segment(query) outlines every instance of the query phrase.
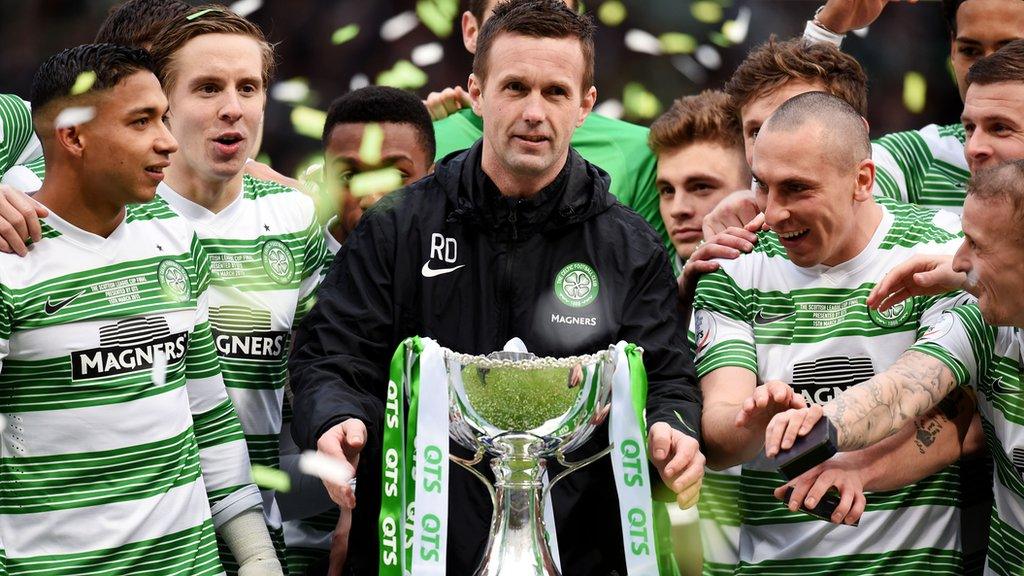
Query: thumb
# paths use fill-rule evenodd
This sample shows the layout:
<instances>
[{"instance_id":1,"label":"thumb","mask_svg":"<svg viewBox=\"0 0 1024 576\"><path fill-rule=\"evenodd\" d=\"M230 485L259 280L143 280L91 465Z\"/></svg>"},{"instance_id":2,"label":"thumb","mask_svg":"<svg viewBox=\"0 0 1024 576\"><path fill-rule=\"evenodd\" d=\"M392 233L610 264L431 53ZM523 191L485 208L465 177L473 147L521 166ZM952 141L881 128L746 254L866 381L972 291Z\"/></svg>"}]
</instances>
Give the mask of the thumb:
<instances>
[{"instance_id":1,"label":"thumb","mask_svg":"<svg viewBox=\"0 0 1024 576\"><path fill-rule=\"evenodd\" d=\"M343 446L354 449L358 452L365 445L367 433L366 428L362 421L355 419L346 420L342 425L344 435L342 441Z\"/></svg>"}]
</instances>

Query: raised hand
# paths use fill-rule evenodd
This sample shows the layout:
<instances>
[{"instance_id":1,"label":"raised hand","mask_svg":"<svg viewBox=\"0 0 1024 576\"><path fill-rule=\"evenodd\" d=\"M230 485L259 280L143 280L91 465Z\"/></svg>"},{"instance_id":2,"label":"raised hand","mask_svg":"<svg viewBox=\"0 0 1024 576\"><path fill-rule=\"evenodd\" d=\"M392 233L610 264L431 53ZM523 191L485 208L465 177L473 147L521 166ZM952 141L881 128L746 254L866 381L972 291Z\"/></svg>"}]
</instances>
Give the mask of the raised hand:
<instances>
[{"instance_id":1,"label":"raised hand","mask_svg":"<svg viewBox=\"0 0 1024 576\"><path fill-rule=\"evenodd\" d=\"M764 429L772 418L779 413L792 409L804 409L806 405L802 396L794 391L787 383L776 380L770 380L755 388L753 395L744 400L735 422L737 427L752 429Z\"/></svg>"},{"instance_id":2,"label":"raised hand","mask_svg":"<svg viewBox=\"0 0 1024 576\"><path fill-rule=\"evenodd\" d=\"M350 468L352 478L354 479L359 460L359 455L365 444L367 436L367 431L364 423L356 419L348 419L326 431L317 442L317 452L340 461ZM322 478L329 495L334 502L349 510L356 506L355 493L351 485L346 482L339 483L332 479Z\"/></svg>"},{"instance_id":3,"label":"raised hand","mask_svg":"<svg viewBox=\"0 0 1024 576\"><path fill-rule=\"evenodd\" d=\"M966 275L952 270L952 256L936 255L918 255L901 263L890 270L872 290L867 299L868 306L883 311L913 296L922 295L936 295L963 288L966 282Z\"/></svg>"}]
</instances>

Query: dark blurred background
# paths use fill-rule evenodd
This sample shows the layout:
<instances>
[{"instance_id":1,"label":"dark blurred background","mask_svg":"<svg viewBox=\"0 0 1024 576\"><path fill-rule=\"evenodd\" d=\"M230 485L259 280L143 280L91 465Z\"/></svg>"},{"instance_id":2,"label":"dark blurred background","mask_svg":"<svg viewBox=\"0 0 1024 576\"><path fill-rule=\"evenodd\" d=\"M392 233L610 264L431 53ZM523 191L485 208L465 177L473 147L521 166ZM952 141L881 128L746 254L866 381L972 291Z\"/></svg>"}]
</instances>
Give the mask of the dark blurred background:
<instances>
[{"instance_id":1,"label":"dark blurred background","mask_svg":"<svg viewBox=\"0 0 1024 576\"><path fill-rule=\"evenodd\" d=\"M293 174L318 151L318 141L297 129L293 109L298 104L323 111L333 98L366 82L400 83L424 97L431 91L466 82L472 59L463 48L459 23L463 0L247 0L235 5L261 25L278 50L277 84L289 81L283 88L273 86L266 113L263 159L285 174ZM750 48L767 40L772 33L784 39L799 34L821 0L584 0L586 11L598 17L597 84L600 103L604 112L646 125L675 98L722 85ZM870 80L869 116L873 138L892 131L918 128L929 123L956 123L962 106L948 64L948 35L938 1L922 1L916 4L891 3L863 37L848 35L843 47L863 64ZM0 36L5 43L0 61L0 91L27 96L34 71L44 58L63 48L90 41L113 0L0 0ZM444 55L435 63L423 63L437 58L436 46L418 51L423 77L405 65L404 72L381 75L403 60L411 61L416 48L438 42ZM382 40L382 25L398 16L389 26L395 30L405 20L412 28L396 39ZM674 53L655 55L634 50L637 46L663 47ZM451 22L450 33L444 35L445 21ZM742 35L743 21L749 21L748 32Z\"/></svg>"}]
</instances>

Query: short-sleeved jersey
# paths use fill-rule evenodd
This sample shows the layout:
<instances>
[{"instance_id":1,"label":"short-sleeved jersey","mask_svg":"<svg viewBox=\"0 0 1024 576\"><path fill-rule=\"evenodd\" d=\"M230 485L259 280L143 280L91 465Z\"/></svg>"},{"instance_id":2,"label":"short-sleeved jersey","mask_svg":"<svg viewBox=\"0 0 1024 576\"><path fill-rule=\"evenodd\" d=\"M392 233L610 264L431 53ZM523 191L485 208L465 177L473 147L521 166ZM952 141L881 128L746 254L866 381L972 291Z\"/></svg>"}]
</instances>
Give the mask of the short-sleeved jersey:
<instances>
[{"instance_id":1,"label":"short-sleeved jersey","mask_svg":"<svg viewBox=\"0 0 1024 576\"><path fill-rule=\"evenodd\" d=\"M213 526L261 502L252 480L240 425L224 387L207 317L209 265L192 227L158 199L144 205L128 206L124 220L106 239L80 230L53 214L42 220L43 237L25 258L0 254L0 409L8 423L0 445L0 532L5 548L8 574L221 575ZM167 365L163 379L153 373L161 355Z\"/></svg>"},{"instance_id":2,"label":"short-sleeved jersey","mask_svg":"<svg viewBox=\"0 0 1024 576\"><path fill-rule=\"evenodd\" d=\"M913 349L936 357L948 366L961 386L970 386L975 392L988 448L995 464L993 487L995 503L991 514L986 573L1004 576L1018 576L1024 566L1024 376L1024 333L1019 328L987 326L984 322L977 304L954 307L943 315L942 320L933 326Z\"/></svg>"},{"instance_id":3,"label":"short-sleeved jersey","mask_svg":"<svg viewBox=\"0 0 1024 576\"><path fill-rule=\"evenodd\" d=\"M42 157L42 147L34 132L31 115L31 109L29 103L14 95L8 94L0 94L0 177L12 167L34 161Z\"/></svg>"},{"instance_id":4,"label":"short-sleeved jersey","mask_svg":"<svg viewBox=\"0 0 1024 576\"><path fill-rule=\"evenodd\" d=\"M839 265L801 268L791 262L775 234L763 231L753 252L731 261L721 261L721 269L701 278L695 300L698 377L724 366L747 368L761 381L776 379L788 382L809 402L825 403L846 388L867 379L893 363L956 297L916 298L884 315L868 310L865 297L890 268L919 252L951 253L959 243L959 222L950 214L878 199L884 215L869 243L857 256ZM790 512L771 492L785 482L781 475L744 467L740 482L740 562L736 574L805 574L814 572L849 576L921 571L937 574L959 574L961 569L956 468L946 469L905 490L868 494L868 506L859 528L833 525L799 512Z\"/></svg>"},{"instance_id":5,"label":"short-sleeved jersey","mask_svg":"<svg viewBox=\"0 0 1024 576\"><path fill-rule=\"evenodd\" d=\"M312 305L326 256L321 228L316 221L312 200L297 190L244 175L242 193L226 208L216 214L178 194L166 184L161 184L157 192L177 213L185 217L195 228L202 246L210 261L210 327L228 391L241 420L251 461L255 464L277 467L281 426L283 389L287 378L287 358L292 328ZM284 548L280 515L271 490L263 490L264 512L273 538L284 564ZM226 547L222 546L222 557L229 574L237 570Z\"/></svg>"},{"instance_id":6,"label":"short-sleeved jersey","mask_svg":"<svg viewBox=\"0 0 1024 576\"><path fill-rule=\"evenodd\" d=\"M662 238L667 248L671 247L659 210L659 198L656 186L656 159L648 145L648 128L591 113L580 127L576 129L571 140L571 145L587 161L599 167L610 175L610 192L622 203L640 214ZM433 122L437 146L436 159L439 160L452 152L469 148L483 136L483 120L470 109L463 109L443 119Z\"/></svg>"},{"instance_id":7,"label":"short-sleeved jersey","mask_svg":"<svg viewBox=\"0 0 1024 576\"><path fill-rule=\"evenodd\" d=\"M915 131L898 132L886 135L873 142L872 156L877 168L874 194L926 207L961 213L966 195L966 183L970 176L964 154L965 132L962 124L940 126L932 124Z\"/></svg>"}]
</instances>

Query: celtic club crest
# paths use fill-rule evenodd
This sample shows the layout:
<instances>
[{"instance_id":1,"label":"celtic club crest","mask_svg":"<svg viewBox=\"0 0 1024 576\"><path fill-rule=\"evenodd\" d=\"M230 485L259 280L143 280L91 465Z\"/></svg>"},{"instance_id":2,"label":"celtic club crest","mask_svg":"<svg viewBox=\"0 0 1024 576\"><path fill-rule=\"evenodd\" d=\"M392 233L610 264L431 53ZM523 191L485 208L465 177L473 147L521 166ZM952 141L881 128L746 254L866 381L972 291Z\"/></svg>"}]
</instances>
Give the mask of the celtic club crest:
<instances>
[{"instance_id":1,"label":"celtic club crest","mask_svg":"<svg viewBox=\"0 0 1024 576\"><path fill-rule=\"evenodd\" d=\"M278 240L267 240L264 244L262 250L262 263L266 273L275 282L282 285L290 283L294 277L295 269L295 264L293 256L287 246L282 242Z\"/></svg>"},{"instance_id":2,"label":"celtic club crest","mask_svg":"<svg viewBox=\"0 0 1024 576\"><path fill-rule=\"evenodd\" d=\"M164 260L160 262L158 269L158 280L164 295L175 302L182 302L188 300L191 296L191 287L186 269L180 264L172 260Z\"/></svg>"},{"instance_id":3,"label":"celtic club crest","mask_svg":"<svg viewBox=\"0 0 1024 576\"><path fill-rule=\"evenodd\" d=\"M590 265L574 262L562 268L556 275L554 283L555 295L560 301L568 306L576 308L587 306L595 300L599 291L599 279L597 273Z\"/></svg>"},{"instance_id":4,"label":"celtic club crest","mask_svg":"<svg viewBox=\"0 0 1024 576\"><path fill-rule=\"evenodd\" d=\"M883 328L894 328L902 325L908 321L913 315L915 308L915 298L911 297L904 301L896 304L891 308L883 312L868 307L868 313L869 317L874 324Z\"/></svg>"}]
</instances>

